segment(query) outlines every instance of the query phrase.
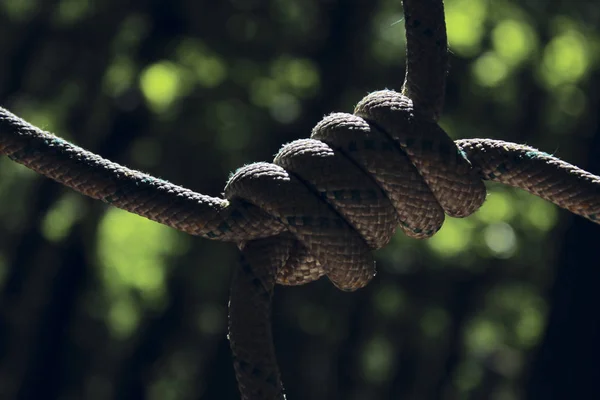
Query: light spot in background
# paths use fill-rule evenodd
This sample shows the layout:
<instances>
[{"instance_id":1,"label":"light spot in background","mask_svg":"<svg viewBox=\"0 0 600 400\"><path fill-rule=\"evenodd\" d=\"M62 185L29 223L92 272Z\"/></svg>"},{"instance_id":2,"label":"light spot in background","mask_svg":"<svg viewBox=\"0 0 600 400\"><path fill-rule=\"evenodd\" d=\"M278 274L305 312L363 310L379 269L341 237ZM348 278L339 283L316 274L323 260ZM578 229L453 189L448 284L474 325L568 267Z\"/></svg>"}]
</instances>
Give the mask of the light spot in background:
<instances>
[{"instance_id":1,"label":"light spot in background","mask_svg":"<svg viewBox=\"0 0 600 400\"><path fill-rule=\"evenodd\" d=\"M445 9L448 41L452 52L463 57L471 57L479 53L484 32L484 24L487 18L488 9L487 11L488 0L448 0L445 4Z\"/></svg>"},{"instance_id":2,"label":"light spot in background","mask_svg":"<svg viewBox=\"0 0 600 400\"><path fill-rule=\"evenodd\" d=\"M58 242L64 239L69 233L72 227L85 213L83 200L80 194L69 192L61 196L52 206L48 211L41 222L41 231L44 237L49 241Z\"/></svg>"},{"instance_id":3,"label":"light spot in background","mask_svg":"<svg viewBox=\"0 0 600 400\"><path fill-rule=\"evenodd\" d=\"M516 203L509 193L502 191L494 191L490 190L485 202L479 210L473 215L484 223L507 222L514 217L515 213Z\"/></svg>"},{"instance_id":4,"label":"light spot in background","mask_svg":"<svg viewBox=\"0 0 600 400\"><path fill-rule=\"evenodd\" d=\"M393 345L385 338L380 336L376 336L366 342L361 352L361 359L362 373L364 377L368 382L376 384L388 381L393 373L394 352L395 353Z\"/></svg>"},{"instance_id":5,"label":"light spot in background","mask_svg":"<svg viewBox=\"0 0 600 400\"><path fill-rule=\"evenodd\" d=\"M183 79L181 69L175 64L169 61L161 61L148 66L140 73L140 87L149 105L154 111L159 113L167 110L176 100L182 93L185 83Z\"/></svg>"},{"instance_id":6,"label":"light spot in background","mask_svg":"<svg viewBox=\"0 0 600 400\"><path fill-rule=\"evenodd\" d=\"M486 227L484 231L484 238L485 242L492 254L499 258L509 258L515 254L517 247L517 239L513 228L508 223L495 223Z\"/></svg>"},{"instance_id":7,"label":"light spot in background","mask_svg":"<svg viewBox=\"0 0 600 400\"><path fill-rule=\"evenodd\" d=\"M109 208L99 224L97 251L100 268L100 275L108 294L107 299L113 302L109 307L110 311L107 320L108 327L118 335L130 334L136 327L143 309L161 310L167 302L166 282L167 266L166 261L169 257L186 251L187 237L167 227L146 219L115 208Z\"/></svg>"},{"instance_id":8,"label":"light spot in background","mask_svg":"<svg viewBox=\"0 0 600 400\"><path fill-rule=\"evenodd\" d=\"M475 60L472 65L472 70L473 76L479 85L486 87L494 87L499 85L508 77L509 71L508 67L504 60L498 56L495 52L486 52Z\"/></svg>"},{"instance_id":9,"label":"light spot in background","mask_svg":"<svg viewBox=\"0 0 600 400\"><path fill-rule=\"evenodd\" d=\"M551 229L555 226L558 220L558 207L551 203L538 197L529 195L529 198L521 212L523 218L523 222L543 232L549 231Z\"/></svg>"},{"instance_id":10,"label":"light spot in background","mask_svg":"<svg viewBox=\"0 0 600 400\"><path fill-rule=\"evenodd\" d=\"M469 351L471 353L481 356L487 355L493 351L504 342L506 334L505 329L500 323L487 319L478 317L469 321L465 330L465 346Z\"/></svg>"},{"instance_id":11,"label":"light spot in background","mask_svg":"<svg viewBox=\"0 0 600 400\"><path fill-rule=\"evenodd\" d=\"M513 19L507 19L498 23L492 32L492 40L495 51L505 62L511 65L517 65L523 62L530 57L535 48L537 48L537 39L534 31L529 24Z\"/></svg>"},{"instance_id":12,"label":"light spot in background","mask_svg":"<svg viewBox=\"0 0 600 400\"><path fill-rule=\"evenodd\" d=\"M426 241L428 247L440 256L445 257L450 257L459 255L469 250L473 234L474 226L474 220L453 218L447 217L441 229L431 238Z\"/></svg>"},{"instance_id":13,"label":"light spot in background","mask_svg":"<svg viewBox=\"0 0 600 400\"><path fill-rule=\"evenodd\" d=\"M575 83L581 80L589 72L590 64L589 48L585 37L579 32L573 29L569 29L562 32L553 38L544 49L541 67L541 75L544 81L548 86L553 87L566 83Z\"/></svg>"}]
</instances>

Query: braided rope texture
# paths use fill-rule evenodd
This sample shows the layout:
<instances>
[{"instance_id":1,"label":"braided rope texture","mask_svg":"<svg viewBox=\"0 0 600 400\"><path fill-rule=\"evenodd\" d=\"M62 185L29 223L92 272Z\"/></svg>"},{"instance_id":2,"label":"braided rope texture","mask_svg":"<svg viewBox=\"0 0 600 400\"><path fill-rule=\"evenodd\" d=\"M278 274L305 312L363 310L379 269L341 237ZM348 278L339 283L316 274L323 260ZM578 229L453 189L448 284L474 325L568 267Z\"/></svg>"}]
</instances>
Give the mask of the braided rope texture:
<instances>
[{"instance_id":1,"label":"braided rope texture","mask_svg":"<svg viewBox=\"0 0 600 400\"><path fill-rule=\"evenodd\" d=\"M487 139L467 139L453 142L431 118L415 111L409 98L392 90L370 93L356 106L354 114L334 113L324 118L314 129L310 139L297 140L282 147L272 163L253 163L237 170L224 188L226 199L209 197L108 161L28 124L4 109L0 109L0 151L15 161L89 196L186 232L212 239L238 242L243 252L243 269L237 273L232 287L230 337L239 384L244 398L285 398L271 340L269 314L274 284L294 285L305 284L326 275L341 290L354 290L366 285L376 273L370 250L384 247L398 227L413 238L429 238L442 227L445 216L465 217L476 211L486 198L482 180L495 181L523 189L600 224L600 178L547 154L527 146Z\"/></svg>"},{"instance_id":2,"label":"braided rope texture","mask_svg":"<svg viewBox=\"0 0 600 400\"><path fill-rule=\"evenodd\" d=\"M291 261L277 272L276 283L288 285L304 284L326 275L341 289L352 290L365 286L375 273L371 250L384 247L399 226L409 237L429 238L443 226L444 214L455 217L465 217L476 211L486 198L482 178L521 188L595 222L600 222L600 178L531 147L488 139L467 139L453 142L436 123L415 113L409 97L387 90L369 94L356 107L354 114L334 113L324 118L314 129L310 139L297 140L284 146L276 156L273 163L253 163L237 170L225 187L226 200L203 195L106 160L39 129L2 109L0 113L0 151L16 161L86 195L191 234L217 240L241 242L273 236L288 231L301 243Z\"/></svg>"}]
</instances>

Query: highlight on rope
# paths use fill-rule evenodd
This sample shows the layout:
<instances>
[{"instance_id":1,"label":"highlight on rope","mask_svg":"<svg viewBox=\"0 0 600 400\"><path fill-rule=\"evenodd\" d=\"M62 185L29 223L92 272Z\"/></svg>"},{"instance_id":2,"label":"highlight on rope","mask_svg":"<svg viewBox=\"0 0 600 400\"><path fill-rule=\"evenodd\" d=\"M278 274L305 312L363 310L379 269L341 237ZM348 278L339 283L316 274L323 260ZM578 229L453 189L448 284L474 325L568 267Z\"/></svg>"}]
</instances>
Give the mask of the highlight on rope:
<instances>
[{"instance_id":1,"label":"highlight on rope","mask_svg":"<svg viewBox=\"0 0 600 400\"><path fill-rule=\"evenodd\" d=\"M238 385L243 399L276 399L285 397L271 336L270 309L275 284L301 285L326 276L341 290L355 290L365 286L375 274L372 251L386 245L398 228L413 238L427 238L435 234L443 224L445 216L465 217L476 211L486 199L484 180L495 181L523 189L585 218L600 224L600 178L548 154L527 146L490 139L467 139L452 141L437 123L443 104L447 66L447 43L442 0L404 0L407 43L406 77L401 92L386 90L370 93L357 104L353 114L333 113L316 125L309 139L300 139L283 146L272 163L254 163L238 169L225 185L225 199L207 196L113 163L33 126L0 107L0 152L14 160L83 194L190 234L209 239L236 242L242 253L241 266L236 273L231 288L229 334Z\"/></svg>"}]
</instances>

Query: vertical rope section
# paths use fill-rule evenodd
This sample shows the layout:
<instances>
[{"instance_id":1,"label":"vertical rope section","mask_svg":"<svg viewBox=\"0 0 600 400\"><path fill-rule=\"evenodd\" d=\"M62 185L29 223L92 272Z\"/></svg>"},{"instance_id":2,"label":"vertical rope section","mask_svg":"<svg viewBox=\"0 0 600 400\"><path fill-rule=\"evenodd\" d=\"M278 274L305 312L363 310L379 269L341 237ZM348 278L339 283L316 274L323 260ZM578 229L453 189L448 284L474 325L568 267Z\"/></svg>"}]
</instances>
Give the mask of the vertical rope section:
<instances>
[{"instance_id":1,"label":"vertical rope section","mask_svg":"<svg viewBox=\"0 0 600 400\"><path fill-rule=\"evenodd\" d=\"M437 122L443 107L446 82L448 59L448 50L443 1L439 0L403 0L406 34L406 74L401 93L412 100L415 111L427 116Z\"/></svg>"},{"instance_id":2,"label":"vertical rope section","mask_svg":"<svg viewBox=\"0 0 600 400\"><path fill-rule=\"evenodd\" d=\"M273 344L271 324L271 306L277 270L285 265L295 241L291 235L283 234L277 237L256 240L239 244L242 250L241 267L236 270L232 282L229 309L229 340L233 355L233 362L240 391L243 400L267 399L284 400L285 396Z\"/></svg>"}]
</instances>

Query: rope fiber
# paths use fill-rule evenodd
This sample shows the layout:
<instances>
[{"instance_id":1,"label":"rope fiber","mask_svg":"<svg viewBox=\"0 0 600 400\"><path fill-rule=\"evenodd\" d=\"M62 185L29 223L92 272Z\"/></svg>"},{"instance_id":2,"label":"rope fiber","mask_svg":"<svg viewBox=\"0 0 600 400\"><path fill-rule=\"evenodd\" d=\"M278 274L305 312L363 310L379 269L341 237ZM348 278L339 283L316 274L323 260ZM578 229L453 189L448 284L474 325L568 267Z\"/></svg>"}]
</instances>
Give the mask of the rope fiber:
<instances>
[{"instance_id":1,"label":"rope fiber","mask_svg":"<svg viewBox=\"0 0 600 400\"><path fill-rule=\"evenodd\" d=\"M341 290L355 290L366 285L376 273L371 251L385 246L398 227L413 238L426 238L435 234L443 224L445 216L465 217L476 211L484 202L486 194L483 180L495 181L526 190L574 213L600 224L600 178L534 148L496 140L480 139L451 140L436 122L442 107L446 73L447 49L442 1L405 0L407 39L407 74L401 93L388 90L371 93L359 102L353 114L335 113L326 117L314 128L310 139L297 140L283 146L272 163L254 163L238 169L225 186L225 199L206 196L111 162L31 125L0 107L0 152L18 162L83 194L182 231L210 239L236 242L242 251L242 266L235 274L231 290L229 333L238 383L243 399L285 399L272 341L270 319L271 301L275 284L301 285L326 276Z\"/></svg>"}]
</instances>

